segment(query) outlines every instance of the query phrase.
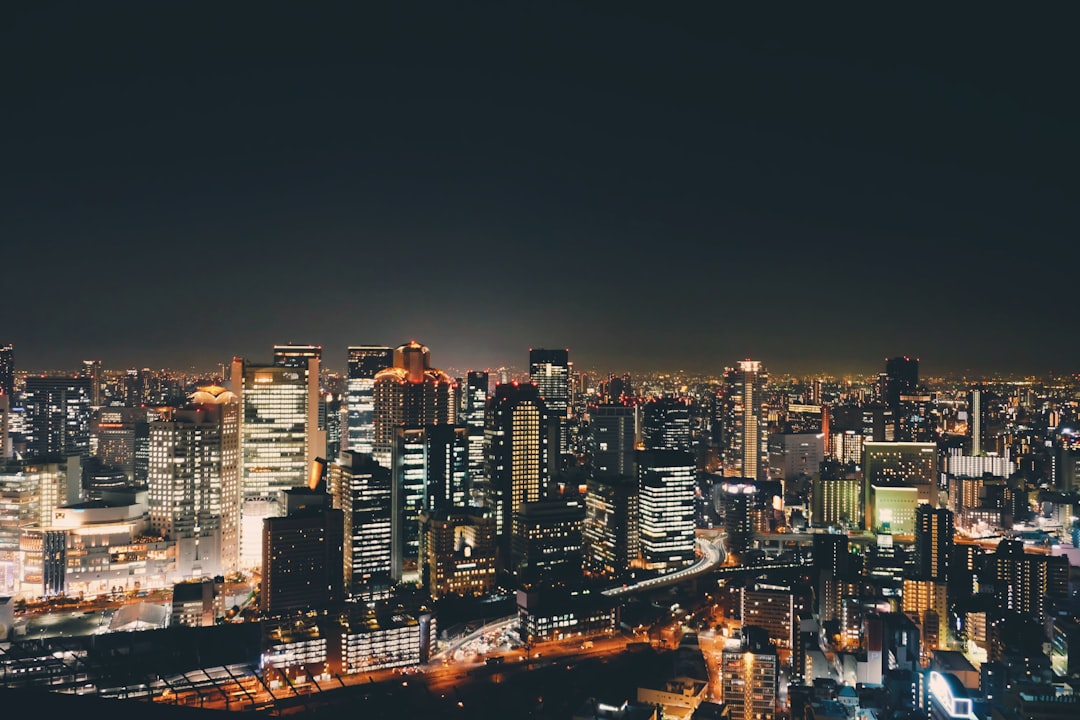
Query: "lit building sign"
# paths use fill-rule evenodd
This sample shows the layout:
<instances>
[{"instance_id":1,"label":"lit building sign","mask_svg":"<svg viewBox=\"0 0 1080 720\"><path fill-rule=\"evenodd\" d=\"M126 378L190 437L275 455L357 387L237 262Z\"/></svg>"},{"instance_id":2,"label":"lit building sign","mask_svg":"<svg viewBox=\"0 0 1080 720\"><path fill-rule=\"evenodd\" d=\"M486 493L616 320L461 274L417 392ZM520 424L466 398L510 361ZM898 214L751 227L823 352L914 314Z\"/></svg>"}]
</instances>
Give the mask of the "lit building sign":
<instances>
[{"instance_id":1,"label":"lit building sign","mask_svg":"<svg viewBox=\"0 0 1080 720\"><path fill-rule=\"evenodd\" d=\"M933 670L929 676L929 693L949 717L966 719L974 717L972 713L972 702L970 698L957 696L961 688L956 687L959 683L950 682L948 678L939 672Z\"/></svg>"}]
</instances>

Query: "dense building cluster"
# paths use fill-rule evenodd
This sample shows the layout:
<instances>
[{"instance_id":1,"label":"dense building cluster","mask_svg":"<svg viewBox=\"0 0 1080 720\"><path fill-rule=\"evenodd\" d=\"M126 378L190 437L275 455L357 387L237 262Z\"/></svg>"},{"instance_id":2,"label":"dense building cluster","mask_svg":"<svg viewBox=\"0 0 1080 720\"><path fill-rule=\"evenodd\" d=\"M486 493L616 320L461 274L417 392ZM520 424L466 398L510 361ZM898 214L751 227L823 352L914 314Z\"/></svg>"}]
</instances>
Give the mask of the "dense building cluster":
<instances>
[{"instance_id":1,"label":"dense building cluster","mask_svg":"<svg viewBox=\"0 0 1080 720\"><path fill-rule=\"evenodd\" d=\"M440 608L511 597L522 644L664 626L676 610L645 617L619 593L703 564L703 543L720 542L723 555L694 583L693 611L675 626L702 659L703 678L666 678L679 691L644 689L673 715L709 712L717 704L731 720L892 714L949 717L1041 717L1040 702L1077 709L1070 687L1080 672L1076 568L1080 563L1080 447L1075 386L1063 380L920 379L917 359L896 356L873 378L771 377L760 360L742 360L710 377L600 373L577 370L565 349L530 348L527 370L469 370L459 376L432 366L430 349L414 340L397 346L357 345L342 349L343 372L328 370L321 345L277 344L265 363L237 356L228 368L201 376L165 371L109 369L87 360L71 372L17 373L13 347L0 347L0 606L3 641L18 641L15 605L168 590L174 626L259 623L264 664L323 677L426 663L440 641Z\"/></svg>"}]
</instances>

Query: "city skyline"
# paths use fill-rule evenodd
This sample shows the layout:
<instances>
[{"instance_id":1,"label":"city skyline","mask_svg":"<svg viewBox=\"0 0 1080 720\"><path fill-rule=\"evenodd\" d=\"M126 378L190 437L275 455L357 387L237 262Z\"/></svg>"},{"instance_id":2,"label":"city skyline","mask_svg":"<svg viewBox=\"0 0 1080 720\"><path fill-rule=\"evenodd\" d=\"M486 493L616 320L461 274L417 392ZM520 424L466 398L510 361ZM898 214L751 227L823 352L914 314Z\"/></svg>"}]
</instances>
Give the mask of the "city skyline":
<instances>
[{"instance_id":1,"label":"city skyline","mask_svg":"<svg viewBox=\"0 0 1080 720\"><path fill-rule=\"evenodd\" d=\"M214 368L237 354L262 362L274 342L315 342L341 371L349 344L423 342L439 366L461 369L526 366L528 347L566 347L578 368L712 373L749 356L775 373L873 374L895 355L921 357L925 375L1074 373L1080 340L1063 321L1071 300L1075 229L1068 202L1078 145L1066 105L1068 46L1053 18L937 13L932 24L919 17L827 16L813 9L766 13L708 6L673 9L622 3L617 10L558 3L532 7L422 3L389 7L259 5L166 11L136 3L57 3L21 8L0 35L9 76L1 228L10 257L0 296L6 310L0 341L15 345L17 369L75 368L84 358L100 358L106 367Z\"/></svg>"}]
</instances>

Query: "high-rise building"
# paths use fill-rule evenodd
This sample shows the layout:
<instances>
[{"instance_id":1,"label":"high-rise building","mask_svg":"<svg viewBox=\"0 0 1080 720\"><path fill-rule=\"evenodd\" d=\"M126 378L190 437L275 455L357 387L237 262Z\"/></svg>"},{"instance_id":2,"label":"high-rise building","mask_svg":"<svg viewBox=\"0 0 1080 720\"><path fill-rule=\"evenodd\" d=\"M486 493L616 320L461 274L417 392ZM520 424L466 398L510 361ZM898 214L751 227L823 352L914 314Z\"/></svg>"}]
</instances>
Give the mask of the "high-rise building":
<instances>
[{"instance_id":1,"label":"high-rise building","mask_svg":"<svg viewBox=\"0 0 1080 720\"><path fill-rule=\"evenodd\" d=\"M54 510L67 502L69 493L66 463L51 459L46 462L15 460L0 461L0 595L18 596L26 579L29 583L32 596L44 596L45 582L39 571L27 578L27 570L22 561L22 532L32 527L48 527L52 521Z\"/></svg>"},{"instance_id":2,"label":"high-rise building","mask_svg":"<svg viewBox=\"0 0 1080 720\"><path fill-rule=\"evenodd\" d=\"M696 474L694 458L691 453L671 450L638 451L637 461L640 517L640 538L642 559L646 568L663 570L681 567L693 563L695 556L695 484Z\"/></svg>"},{"instance_id":3,"label":"high-rise building","mask_svg":"<svg viewBox=\"0 0 1080 720\"><path fill-rule=\"evenodd\" d=\"M22 397L28 429L26 440L27 454L32 457L42 457L54 455L89 457L89 426L91 411L91 384L88 378L35 376L27 378Z\"/></svg>"},{"instance_id":4,"label":"high-rise building","mask_svg":"<svg viewBox=\"0 0 1080 720\"><path fill-rule=\"evenodd\" d=\"M496 522L496 533L500 546L500 568L509 569L510 549L513 520L523 503L538 501L542 498L549 479L549 455L553 442L547 406L535 383L498 383L489 404L487 435L488 457L487 473L490 487L491 512Z\"/></svg>"},{"instance_id":5,"label":"high-rise building","mask_svg":"<svg viewBox=\"0 0 1080 720\"><path fill-rule=\"evenodd\" d=\"M157 413L144 408L107 406L93 410L90 423L90 441L91 453L103 463L123 471L130 485L145 485L148 477L149 459L149 422L152 417L157 417Z\"/></svg>"},{"instance_id":6,"label":"high-rise building","mask_svg":"<svg viewBox=\"0 0 1080 720\"><path fill-rule=\"evenodd\" d=\"M280 515L284 490L305 485L310 466L325 452L325 432L318 430L319 388L319 359L306 357L307 368L282 365L255 365L237 356L232 363L231 389L240 399L241 421L241 487L242 509L240 554L243 562L255 561L263 556L259 546L262 540L262 517ZM244 517L251 517L254 522L244 522Z\"/></svg>"},{"instance_id":7,"label":"high-rise building","mask_svg":"<svg viewBox=\"0 0 1080 720\"><path fill-rule=\"evenodd\" d=\"M871 524L875 519L869 509L872 505L870 496L872 487L900 484L916 488L918 501L936 504L938 488L938 452L936 442L863 442L863 481L865 516L868 529L874 529Z\"/></svg>"},{"instance_id":8,"label":"high-rise building","mask_svg":"<svg viewBox=\"0 0 1080 720\"><path fill-rule=\"evenodd\" d=\"M9 429L11 406L11 397L0 392L0 460L11 458L13 455L13 449L9 433Z\"/></svg>"},{"instance_id":9,"label":"high-rise building","mask_svg":"<svg viewBox=\"0 0 1080 720\"><path fill-rule=\"evenodd\" d=\"M432 513L425 513L422 519L423 535L423 558L421 574L424 586L434 600L449 594L467 597L488 595L494 588L496 573L496 545L493 519L473 512L440 510Z\"/></svg>"},{"instance_id":10,"label":"high-rise building","mask_svg":"<svg viewBox=\"0 0 1080 720\"><path fill-rule=\"evenodd\" d=\"M608 478L589 478L584 502L586 511L583 529L583 539L586 569L590 574L615 579L625 573L638 558L640 553L640 534L637 478L628 476L616 476Z\"/></svg>"},{"instance_id":11,"label":"high-rise building","mask_svg":"<svg viewBox=\"0 0 1080 720\"><path fill-rule=\"evenodd\" d=\"M342 510L344 526L344 588L347 595L356 596L370 592L374 586L387 586L391 577L392 533L392 491L391 470L376 463L370 454L345 450L328 466L329 486L335 508Z\"/></svg>"},{"instance_id":12,"label":"high-rise building","mask_svg":"<svg viewBox=\"0 0 1080 720\"><path fill-rule=\"evenodd\" d=\"M286 343L288 344L274 344L273 349L273 365L280 367L287 367L303 369L309 369L309 360L313 359L317 361L316 368L321 367L322 349L321 345ZM316 379L318 374L316 370Z\"/></svg>"},{"instance_id":13,"label":"high-rise building","mask_svg":"<svg viewBox=\"0 0 1080 720\"><path fill-rule=\"evenodd\" d=\"M814 476L811 482L811 524L816 527L862 528L864 524L862 502L861 481L856 477L849 477L842 474L837 477L822 473Z\"/></svg>"},{"instance_id":14,"label":"high-rise building","mask_svg":"<svg viewBox=\"0 0 1080 720\"><path fill-rule=\"evenodd\" d=\"M394 349L393 365L378 372L374 379L374 432L372 453L377 461L387 467L391 466L397 428L417 429L429 425L456 424L458 384L446 373L430 365L430 350L413 340Z\"/></svg>"},{"instance_id":15,"label":"high-rise building","mask_svg":"<svg viewBox=\"0 0 1080 720\"><path fill-rule=\"evenodd\" d=\"M850 566L849 539L846 534L832 533L814 533L812 542L813 564L814 571L820 573L840 578L848 577Z\"/></svg>"},{"instance_id":16,"label":"high-rise building","mask_svg":"<svg viewBox=\"0 0 1080 720\"><path fill-rule=\"evenodd\" d=\"M648 400L641 407L641 435L644 450L669 450L692 451L692 437L690 403L688 399L664 396Z\"/></svg>"},{"instance_id":17,"label":"high-rise building","mask_svg":"<svg viewBox=\"0 0 1080 720\"><path fill-rule=\"evenodd\" d=\"M720 503L722 507L726 534L725 544L728 552L740 558L752 547L755 533L768 531L769 495L759 483L745 479L733 479L720 485Z\"/></svg>"},{"instance_id":18,"label":"high-rise building","mask_svg":"<svg viewBox=\"0 0 1080 720\"><path fill-rule=\"evenodd\" d=\"M213 577L239 568L240 495L239 472L239 403L236 395L219 387L205 387L194 393L188 406L167 411L162 419L149 424L148 508L150 529L176 544L177 572L183 578Z\"/></svg>"},{"instance_id":19,"label":"high-rise building","mask_svg":"<svg viewBox=\"0 0 1080 720\"><path fill-rule=\"evenodd\" d=\"M767 425L763 409L767 376L761 361L748 360L740 361L736 369L728 369L725 374L723 395L720 399L721 409L723 474L728 477L744 477L759 480L767 479L768 464Z\"/></svg>"},{"instance_id":20,"label":"high-rise building","mask_svg":"<svg viewBox=\"0 0 1080 720\"><path fill-rule=\"evenodd\" d=\"M415 428L397 427L395 435L395 444L391 454L393 525L393 576L399 580L413 580L418 578L421 544L421 517L426 513L463 507L466 495L468 439L467 428L443 423Z\"/></svg>"},{"instance_id":21,"label":"high-rise building","mask_svg":"<svg viewBox=\"0 0 1080 720\"><path fill-rule=\"evenodd\" d=\"M971 443L971 456L979 456L984 454L983 445L985 426L985 418L986 390L981 386L976 386L971 388L968 394L968 432Z\"/></svg>"},{"instance_id":22,"label":"high-rise building","mask_svg":"<svg viewBox=\"0 0 1080 720\"><path fill-rule=\"evenodd\" d=\"M91 402L94 407L98 407L102 405L104 401L103 390L104 377L103 376L103 365L101 360L83 360L79 375L90 380L91 386Z\"/></svg>"},{"instance_id":23,"label":"high-rise building","mask_svg":"<svg viewBox=\"0 0 1080 720\"><path fill-rule=\"evenodd\" d=\"M883 399L888 406L895 410L900 407L901 396L915 393L919 386L919 359L906 356L898 356L886 359L884 377Z\"/></svg>"},{"instance_id":24,"label":"high-rise building","mask_svg":"<svg viewBox=\"0 0 1080 720\"><path fill-rule=\"evenodd\" d=\"M333 508L323 480L315 484L286 489L283 494L285 515L264 519L264 530L261 590L259 597L260 610L264 618L337 608L344 599L343 587L344 551L343 511Z\"/></svg>"},{"instance_id":25,"label":"high-rise building","mask_svg":"<svg viewBox=\"0 0 1080 720\"><path fill-rule=\"evenodd\" d=\"M994 553L985 556L984 568L993 586L994 594L999 608L1016 612L1039 623L1044 622L1049 597L1060 596L1067 591L1067 575L1068 561L1066 556L1052 556L1025 552L1023 541L1016 539L1003 539L998 544ZM1055 576L1060 576L1062 565L1065 571L1064 589L1059 578L1055 581Z\"/></svg>"},{"instance_id":26,"label":"high-rise building","mask_svg":"<svg viewBox=\"0 0 1080 720\"><path fill-rule=\"evenodd\" d=\"M514 574L524 584L541 584L545 587L575 585L581 580L583 569L583 549L582 530L586 508L580 498L571 499L553 499L522 503L514 517L511 566Z\"/></svg>"},{"instance_id":27,"label":"high-rise building","mask_svg":"<svg viewBox=\"0 0 1080 720\"><path fill-rule=\"evenodd\" d=\"M485 507L487 490L485 428L489 389L489 371L472 370L468 372L466 382L464 419L468 432L468 482L470 494L466 501L467 505L475 507Z\"/></svg>"},{"instance_id":28,"label":"high-rise building","mask_svg":"<svg viewBox=\"0 0 1080 720\"><path fill-rule=\"evenodd\" d=\"M768 451L769 477L784 483L803 477L812 477L818 473L822 462L825 458L825 435L821 433L776 433L768 435Z\"/></svg>"},{"instance_id":29,"label":"high-rise building","mask_svg":"<svg viewBox=\"0 0 1080 720\"><path fill-rule=\"evenodd\" d=\"M599 477L622 476L636 477L635 462L635 447L636 425L635 410L632 405L618 404L589 405L589 428L591 437L592 475Z\"/></svg>"},{"instance_id":30,"label":"high-rise building","mask_svg":"<svg viewBox=\"0 0 1080 720\"><path fill-rule=\"evenodd\" d=\"M954 533L954 514L946 508L936 508L928 504L920 504L915 510L915 539L914 546L915 578L923 580L930 580L941 583L947 582L949 562L952 552Z\"/></svg>"},{"instance_id":31,"label":"high-rise building","mask_svg":"<svg viewBox=\"0 0 1080 720\"><path fill-rule=\"evenodd\" d=\"M752 625L745 625L742 630L742 639L734 641L721 652L720 675L723 703L727 706L730 720L775 720L777 712L779 666L777 652L770 642L767 631Z\"/></svg>"},{"instance_id":32,"label":"high-rise building","mask_svg":"<svg viewBox=\"0 0 1080 720\"><path fill-rule=\"evenodd\" d=\"M346 390L346 435L343 448L357 452L371 454L374 449L374 378L378 372L392 366L394 353L393 348L387 346L367 345L348 346Z\"/></svg>"},{"instance_id":33,"label":"high-rise building","mask_svg":"<svg viewBox=\"0 0 1080 720\"><path fill-rule=\"evenodd\" d=\"M557 444L553 449L552 463L566 455L568 446L568 423L570 404L570 387L569 383L570 367L567 349L529 348L529 370L530 380L537 385L540 394L547 406L551 423L557 434Z\"/></svg>"},{"instance_id":34,"label":"high-rise building","mask_svg":"<svg viewBox=\"0 0 1080 720\"><path fill-rule=\"evenodd\" d=\"M15 381L15 369L13 345L10 343L0 345L0 393L9 397L14 397Z\"/></svg>"}]
</instances>

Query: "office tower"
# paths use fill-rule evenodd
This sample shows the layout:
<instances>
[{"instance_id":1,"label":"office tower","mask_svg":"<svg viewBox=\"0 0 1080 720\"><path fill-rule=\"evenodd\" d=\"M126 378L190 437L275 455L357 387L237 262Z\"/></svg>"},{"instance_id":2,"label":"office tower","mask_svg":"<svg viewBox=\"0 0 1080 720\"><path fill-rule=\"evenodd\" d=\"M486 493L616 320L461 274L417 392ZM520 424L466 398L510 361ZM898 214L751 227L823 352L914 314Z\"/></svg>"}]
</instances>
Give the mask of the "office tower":
<instances>
[{"instance_id":1,"label":"office tower","mask_svg":"<svg viewBox=\"0 0 1080 720\"><path fill-rule=\"evenodd\" d=\"M391 467L396 429L401 426L410 429L421 428L427 425L456 424L457 384L448 374L430 365L430 350L413 340L394 349L393 365L378 372L374 379L374 420L373 455L380 464Z\"/></svg>"},{"instance_id":2,"label":"office tower","mask_svg":"<svg viewBox=\"0 0 1080 720\"><path fill-rule=\"evenodd\" d=\"M589 426L591 438L592 472L593 476L636 476L635 465L635 411L633 406L622 404L602 404L589 406Z\"/></svg>"},{"instance_id":3,"label":"office tower","mask_svg":"<svg viewBox=\"0 0 1080 720\"><path fill-rule=\"evenodd\" d=\"M10 405L11 399L8 395L0 393L0 460L13 457L13 451L9 431L10 412L11 408Z\"/></svg>"},{"instance_id":4,"label":"office tower","mask_svg":"<svg viewBox=\"0 0 1080 720\"><path fill-rule=\"evenodd\" d=\"M14 397L15 381L15 375L14 352L12 344L8 343L0 346L0 393L9 397Z\"/></svg>"},{"instance_id":5,"label":"office tower","mask_svg":"<svg viewBox=\"0 0 1080 720\"><path fill-rule=\"evenodd\" d=\"M316 383L318 383L318 369L321 365L322 353L322 347L319 345L286 343L288 344L274 344L273 349L273 366L288 367L308 370L310 360L318 361L315 366Z\"/></svg>"},{"instance_id":6,"label":"office tower","mask_svg":"<svg viewBox=\"0 0 1080 720\"><path fill-rule=\"evenodd\" d=\"M202 388L192 395L190 405L168 410L163 419L149 424L148 508L150 528L176 545L176 572L183 578L212 577L237 570L239 563L240 495L239 472L239 401L234 393L215 386Z\"/></svg>"},{"instance_id":7,"label":"office tower","mask_svg":"<svg viewBox=\"0 0 1080 720\"><path fill-rule=\"evenodd\" d=\"M109 406L95 409L90 419L90 445L92 454L105 464L123 470L131 485L145 485L148 477L149 457L149 423L152 416L157 418L157 413L143 408Z\"/></svg>"},{"instance_id":8,"label":"office tower","mask_svg":"<svg viewBox=\"0 0 1080 720\"><path fill-rule=\"evenodd\" d=\"M332 460L338 456L342 449L343 435L343 404L342 395L330 392L320 392L319 427L325 431L326 442L325 457Z\"/></svg>"},{"instance_id":9,"label":"office tower","mask_svg":"<svg viewBox=\"0 0 1080 720\"><path fill-rule=\"evenodd\" d=\"M89 425L91 409L91 387L89 379L70 377L27 377L22 397L28 428L26 443L28 457L42 457L53 455L89 457Z\"/></svg>"},{"instance_id":10,"label":"office tower","mask_svg":"<svg viewBox=\"0 0 1080 720\"><path fill-rule=\"evenodd\" d=\"M91 388L91 404L95 407L100 407L103 403L103 368L101 360L83 360L79 375L90 380Z\"/></svg>"},{"instance_id":11,"label":"office tower","mask_svg":"<svg viewBox=\"0 0 1080 720\"><path fill-rule=\"evenodd\" d=\"M973 596L979 589L979 575L983 567L985 552L981 546L968 544L954 544L950 556L948 571L947 589L950 603L961 602Z\"/></svg>"},{"instance_id":12,"label":"office tower","mask_svg":"<svg viewBox=\"0 0 1080 720\"><path fill-rule=\"evenodd\" d=\"M582 531L585 514L585 504L581 499L554 499L522 503L514 517L511 570L521 583L526 585L539 584L546 587L576 585L581 581L583 569L583 544Z\"/></svg>"},{"instance_id":13,"label":"office tower","mask_svg":"<svg viewBox=\"0 0 1080 720\"><path fill-rule=\"evenodd\" d=\"M369 592L373 585L386 585L391 577L392 533L392 487L391 470L376 463L370 454L345 450L328 466L329 486L335 508L342 510L344 526L344 587L347 595L354 596Z\"/></svg>"},{"instance_id":14,"label":"office tower","mask_svg":"<svg viewBox=\"0 0 1080 720\"><path fill-rule=\"evenodd\" d=\"M541 500L549 479L549 456L553 443L547 407L535 383L514 383L497 384L489 405L487 435L488 457L487 474L489 479L491 510L496 522L496 534L500 547L500 568L508 569L513 518L523 503Z\"/></svg>"},{"instance_id":15,"label":"office tower","mask_svg":"<svg viewBox=\"0 0 1080 720\"><path fill-rule=\"evenodd\" d=\"M648 400L641 407L641 435L644 450L669 450L692 451L692 438L689 400L682 398L660 397Z\"/></svg>"},{"instance_id":16,"label":"office tower","mask_svg":"<svg viewBox=\"0 0 1080 720\"><path fill-rule=\"evenodd\" d=\"M262 518L280 514L282 494L286 489L304 485L311 464L325 451L325 434L318 429L318 359L308 357L308 368L274 365L257 365L238 357L233 360L231 371L231 389L240 399L241 421L241 525L240 554L242 563L258 562L262 557Z\"/></svg>"},{"instance_id":17,"label":"office tower","mask_svg":"<svg viewBox=\"0 0 1080 720\"><path fill-rule=\"evenodd\" d=\"M356 452L371 454L374 449L374 378L378 372L393 365L394 349L388 346L366 345L348 346L346 390L346 406L347 418L344 448Z\"/></svg>"},{"instance_id":18,"label":"office tower","mask_svg":"<svg viewBox=\"0 0 1080 720\"><path fill-rule=\"evenodd\" d=\"M693 563L695 556L695 463L692 453L670 450L644 450L637 453L640 519L640 538L642 559L646 568L662 570L676 568Z\"/></svg>"},{"instance_id":19,"label":"office tower","mask_svg":"<svg viewBox=\"0 0 1080 720\"><path fill-rule=\"evenodd\" d=\"M276 617L337 608L343 600L344 524L342 511L330 506L331 501L324 481L310 485L290 488L283 492L285 515L264 519L262 576L259 606L264 617Z\"/></svg>"},{"instance_id":20,"label":"office tower","mask_svg":"<svg viewBox=\"0 0 1080 720\"><path fill-rule=\"evenodd\" d=\"M948 581L948 565L952 552L954 533L954 514L946 508L935 508L927 504L920 504L915 510L915 539L914 546L915 578L944 583Z\"/></svg>"},{"instance_id":21,"label":"office tower","mask_svg":"<svg viewBox=\"0 0 1080 720\"><path fill-rule=\"evenodd\" d=\"M583 528L583 540L586 571L592 575L614 579L623 575L639 557L640 551L639 495L636 477L615 476L607 478L588 478L585 499L585 518Z\"/></svg>"},{"instance_id":22,"label":"office tower","mask_svg":"<svg viewBox=\"0 0 1080 720\"><path fill-rule=\"evenodd\" d=\"M67 481L66 464L59 461L42 462L17 460L0 460L0 595L14 596L20 594L25 573L21 557L21 537L24 530L36 526L50 526L54 509L65 503ZM33 596L42 596L42 577L28 577Z\"/></svg>"},{"instance_id":23,"label":"office tower","mask_svg":"<svg viewBox=\"0 0 1080 720\"><path fill-rule=\"evenodd\" d=\"M1068 592L1067 585L1068 559L1064 556L1052 556L1025 552L1023 541L1012 539L1002 539L998 544L995 552L985 557L984 568L988 579L993 585L994 595L999 608L1017 612L1041 624L1051 597L1060 597ZM1061 580L1062 568L1065 572L1065 581Z\"/></svg>"},{"instance_id":24,"label":"office tower","mask_svg":"<svg viewBox=\"0 0 1080 720\"><path fill-rule=\"evenodd\" d=\"M856 477L838 476L832 476L822 473L814 476L811 482L811 524L815 527L862 528L864 524L862 505L863 501L860 479Z\"/></svg>"},{"instance_id":25,"label":"office tower","mask_svg":"<svg viewBox=\"0 0 1080 720\"><path fill-rule=\"evenodd\" d=\"M901 406L901 396L914 394L919 386L919 359L905 356L900 356L886 359L884 378L883 399L888 407L895 410Z\"/></svg>"},{"instance_id":26,"label":"office tower","mask_svg":"<svg viewBox=\"0 0 1080 720\"><path fill-rule=\"evenodd\" d=\"M770 434L767 439L768 453L769 478L780 481L786 485L790 481L803 477L812 477L818 474L821 464L825 459L825 435L821 433L785 433Z\"/></svg>"},{"instance_id":27,"label":"office tower","mask_svg":"<svg viewBox=\"0 0 1080 720\"><path fill-rule=\"evenodd\" d=\"M863 442L863 480L864 500L867 529L873 529L871 524L875 519L869 509L871 505L871 488L875 485L883 486L897 484L907 485L916 489L918 501L936 505L938 492L938 455L936 442Z\"/></svg>"},{"instance_id":28,"label":"office tower","mask_svg":"<svg viewBox=\"0 0 1080 720\"><path fill-rule=\"evenodd\" d=\"M773 582L756 582L740 589L740 616L744 625L759 627L765 630L769 638L780 648L788 650L792 649L799 622L799 615L804 609L804 599L792 584L777 584Z\"/></svg>"},{"instance_id":29,"label":"office tower","mask_svg":"<svg viewBox=\"0 0 1080 720\"><path fill-rule=\"evenodd\" d=\"M979 456L984 454L983 446L985 423L987 393L983 386L975 386L968 392L968 430L971 443L970 456Z\"/></svg>"},{"instance_id":30,"label":"office tower","mask_svg":"<svg viewBox=\"0 0 1080 720\"><path fill-rule=\"evenodd\" d=\"M467 372L464 417L468 433L468 482L470 494L465 504L475 507L485 507L487 490L485 432L486 416L489 388L489 372L475 370Z\"/></svg>"},{"instance_id":31,"label":"office tower","mask_svg":"<svg viewBox=\"0 0 1080 720\"><path fill-rule=\"evenodd\" d=\"M753 546L755 532L768 532L769 496L763 487L754 481L733 479L720 485L720 503L722 507L726 537L725 545L728 552L740 558Z\"/></svg>"},{"instance_id":32,"label":"office tower","mask_svg":"<svg viewBox=\"0 0 1080 720\"><path fill-rule=\"evenodd\" d=\"M922 645L931 649L946 649L948 640L948 617L947 586L945 582L924 578L907 578L903 582L901 609L920 625Z\"/></svg>"},{"instance_id":33,"label":"office tower","mask_svg":"<svg viewBox=\"0 0 1080 720\"><path fill-rule=\"evenodd\" d=\"M420 530L421 516L425 513L462 507L465 501L468 452L468 428L445 424L414 428L398 427L395 432L395 443L391 454L393 525L393 552L392 571L395 579L415 579L419 566L421 537Z\"/></svg>"},{"instance_id":34,"label":"office tower","mask_svg":"<svg viewBox=\"0 0 1080 720\"><path fill-rule=\"evenodd\" d=\"M488 595L495 588L496 568L496 543L493 519L473 512L442 510L424 514L422 519L423 535L423 558L421 575L423 584L433 599L449 595L476 597Z\"/></svg>"},{"instance_id":35,"label":"office tower","mask_svg":"<svg viewBox=\"0 0 1080 720\"><path fill-rule=\"evenodd\" d=\"M764 629L745 624L742 629L742 640L734 642L730 648L726 647L721 653L720 674L723 703L727 706L729 720L775 720L778 695L778 678L779 664L776 650L769 641L768 634Z\"/></svg>"},{"instance_id":36,"label":"office tower","mask_svg":"<svg viewBox=\"0 0 1080 720\"><path fill-rule=\"evenodd\" d=\"M557 443L552 452L551 462L556 462L568 453L568 422L570 405L569 368L568 349L531 348L529 352L529 370L530 380L537 385L540 394L547 406L552 426L557 433Z\"/></svg>"},{"instance_id":37,"label":"office tower","mask_svg":"<svg viewBox=\"0 0 1080 720\"><path fill-rule=\"evenodd\" d=\"M763 410L764 392L767 385L767 374L759 361L745 360L739 363L737 369L730 369L725 373L723 395L721 399L722 449L723 474L727 477L743 477L760 480L767 479L768 448L767 443L767 425Z\"/></svg>"},{"instance_id":38,"label":"office tower","mask_svg":"<svg viewBox=\"0 0 1080 720\"><path fill-rule=\"evenodd\" d=\"M149 398L148 381L149 369L138 370L133 368L126 371L123 381L123 404L127 407L139 407L145 405Z\"/></svg>"},{"instance_id":39,"label":"office tower","mask_svg":"<svg viewBox=\"0 0 1080 720\"><path fill-rule=\"evenodd\" d=\"M813 567L815 572L830 575L834 577L847 577L850 569L849 539L846 534L823 533L814 533L812 543Z\"/></svg>"}]
</instances>

